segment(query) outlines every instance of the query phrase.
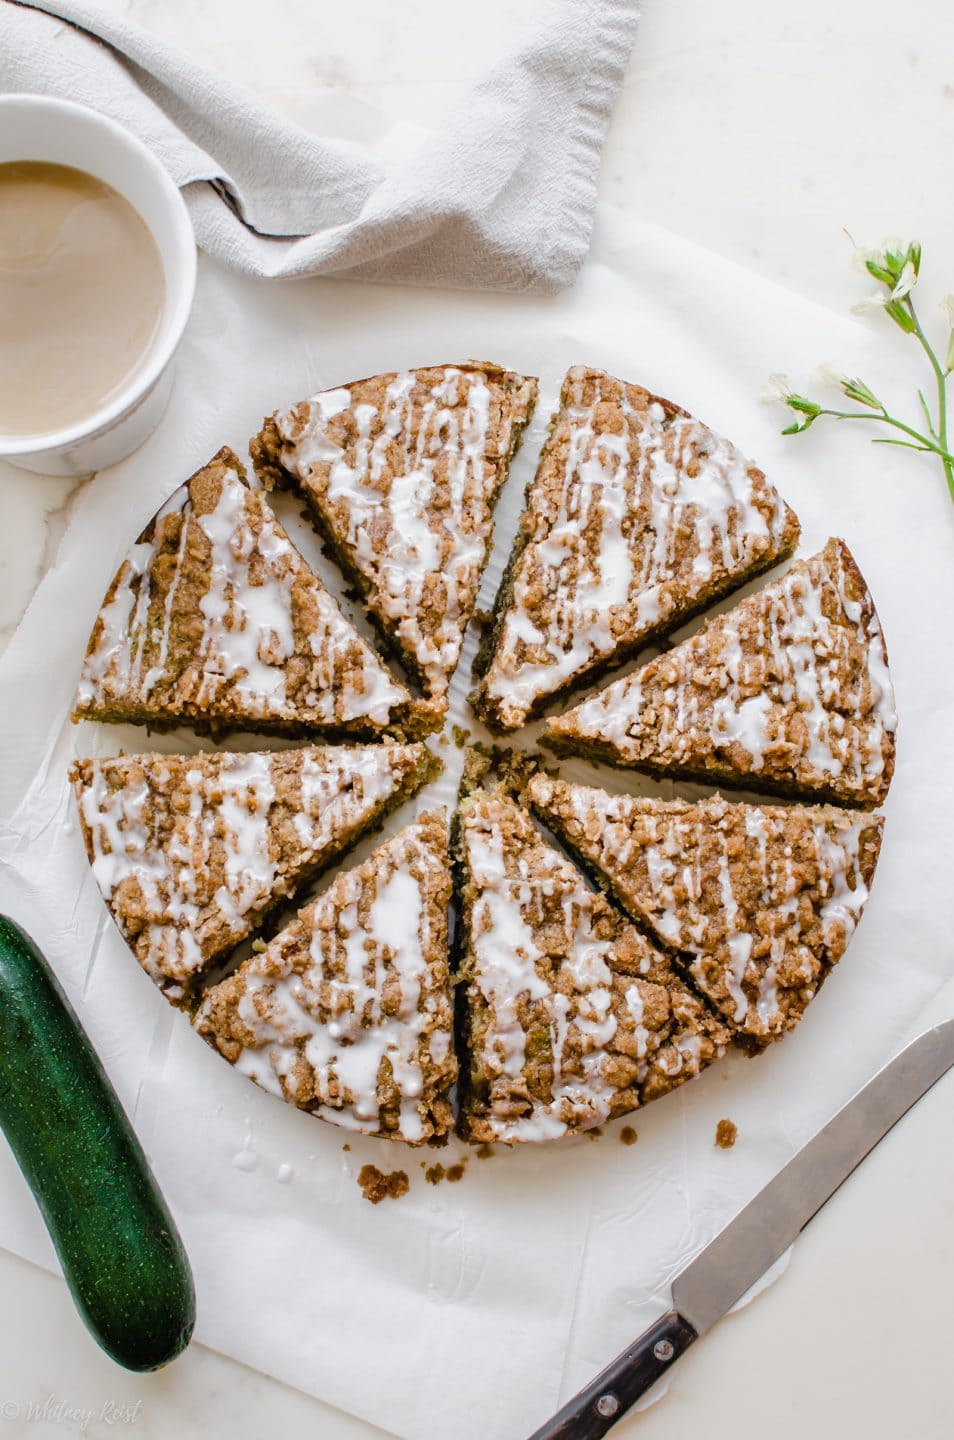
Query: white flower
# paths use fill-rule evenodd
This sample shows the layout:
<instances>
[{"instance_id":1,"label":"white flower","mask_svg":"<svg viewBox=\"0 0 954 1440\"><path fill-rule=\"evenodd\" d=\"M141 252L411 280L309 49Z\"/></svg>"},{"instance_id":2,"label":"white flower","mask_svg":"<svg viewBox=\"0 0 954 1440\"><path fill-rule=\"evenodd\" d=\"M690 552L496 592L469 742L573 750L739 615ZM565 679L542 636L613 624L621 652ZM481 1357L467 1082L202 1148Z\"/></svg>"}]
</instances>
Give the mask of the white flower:
<instances>
[{"instance_id":1,"label":"white flower","mask_svg":"<svg viewBox=\"0 0 954 1440\"><path fill-rule=\"evenodd\" d=\"M889 236L884 239L879 247L874 248L856 244L850 234L849 238L854 246L853 260L859 270L867 273L867 264L871 262L880 268L886 268L887 253L903 254L907 253L907 244L898 236Z\"/></svg>"},{"instance_id":2,"label":"white flower","mask_svg":"<svg viewBox=\"0 0 954 1440\"><path fill-rule=\"evenodd\" d=\"M782 373L776 372L769 375L767 382L759 393L759 401L764 404L785 403L792 392L791 384L787 376Z\"/></svg>"},{"instance_id":3,"label":"white flower","mask_svg":"<svg viewBox=\"0 0 954 1440\"><path fill-rule=\"evenodd\" d=\"M875 309L883 308L888 302L889 296L883 292L879 291L861 299L851 307L851 314L864 315Z\"/></svg>"},{"instance_id":4,"label":"white flower","mask_svg":"<svg viewBox=\"0 0 954 1440\"><path fill-rule=\"evenodd\" d=\"M905 264L891 294L892 300L902 299L908 295L916 283L917 276L913 262L909 260Z\"/></svg>"},{"instance_id":5,"label":"white flower","mask_svg":"<svg viewBox=\"0 0 954 1440\"><path fill-rule=\"evenodd\" d=\"M869 273L867 268L869 263L882 270L890 270L888 263L888 255L906 256L911 248L907 242L898 236L887 236L878 248L870 248L854 244L853 260L857 268L864 273ZM903 298L913 286L916 278L916 273L906 288L898 292L891 298ZM904 279L904 271L913 266L910 261L905 266L898 284Z\"/></svg>"},{"instance_id":6,"label":"white flower","mask_svg":"<svg viewBox=\"0 0 954 1440\"><path fill-rule=\"evenodd\" d=\"M857 269L863 273L867 274L867 263L871 262L879 266L884 266L884 255L882 251L863 246L855 245L852 258Z\"/></svg>"},{"instance_id":7,"label":"white flower","mask_svg":"<svg viewBox=\"0 0 954 1440\"><path fill-rule=\"evenodd\" d=\"M941 298L939 303L939 307L946 317L949 324L954 328L954 294L949 294Z\"/></svg>"},{"instance_id":8,"label":"white flower","mask_svg":"<svg viewBox=\"0 0 954 1440\"><path fill-rule=\"evenodd\" d=\"M817 384L830 388L841 390L845 379L843 374L827 363L822 363L816 369L814 377Z\"/></svg>"}]
</instances>

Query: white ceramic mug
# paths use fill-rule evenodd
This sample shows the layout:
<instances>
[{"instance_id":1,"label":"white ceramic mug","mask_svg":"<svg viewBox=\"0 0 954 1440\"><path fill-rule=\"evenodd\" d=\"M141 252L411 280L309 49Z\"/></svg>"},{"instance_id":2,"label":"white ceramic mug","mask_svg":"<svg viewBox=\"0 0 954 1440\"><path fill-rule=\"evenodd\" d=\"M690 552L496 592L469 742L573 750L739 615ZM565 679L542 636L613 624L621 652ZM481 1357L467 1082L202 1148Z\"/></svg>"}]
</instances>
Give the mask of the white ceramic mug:
<instances>
[{"instance_id":1,"label":"white ceramic mug","mask_svg":"<svg viewBox=\"0 0 954 1440\"><path fill-rule=\"evenodd\" d=\"M116 463L137 448L155 428L168 402L172 381L172 361L191 309L195 286L196 248L191 223L179 190L161 163L141 141L108 116L76 103L38 95L0 96L0 161L39 161L74 167L101 179L118 191L138 212L155 239L164 269L165 293L161 322L145 359L118 394L84 421L43 435L0 436L0 456L25 469L51 475L83 475Z\"/></svg>"}]
</instances>

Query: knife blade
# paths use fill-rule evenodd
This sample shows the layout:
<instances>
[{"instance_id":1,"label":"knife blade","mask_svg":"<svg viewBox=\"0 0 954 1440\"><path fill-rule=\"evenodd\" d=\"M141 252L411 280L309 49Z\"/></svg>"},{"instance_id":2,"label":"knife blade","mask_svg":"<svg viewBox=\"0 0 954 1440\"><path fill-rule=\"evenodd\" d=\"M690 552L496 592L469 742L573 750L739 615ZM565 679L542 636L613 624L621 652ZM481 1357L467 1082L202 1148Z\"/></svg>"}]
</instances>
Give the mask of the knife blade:
<instances>
[{"instance_id":1,"label":"knife blade","mask_svg":"<svg viewBox=\"0 0 954 1440\"><path fill-rule=\"evenodd\" d=\"M906 1112L954 1065L954 1020L949 1020L921 1034L872 1078L793 1158L755 1198L672 1280L672 1308L531 1436L529 1440L600 1440L692 1343L726 1313L776 1261L832 1195Z\"/></svg>"}]
</instances>

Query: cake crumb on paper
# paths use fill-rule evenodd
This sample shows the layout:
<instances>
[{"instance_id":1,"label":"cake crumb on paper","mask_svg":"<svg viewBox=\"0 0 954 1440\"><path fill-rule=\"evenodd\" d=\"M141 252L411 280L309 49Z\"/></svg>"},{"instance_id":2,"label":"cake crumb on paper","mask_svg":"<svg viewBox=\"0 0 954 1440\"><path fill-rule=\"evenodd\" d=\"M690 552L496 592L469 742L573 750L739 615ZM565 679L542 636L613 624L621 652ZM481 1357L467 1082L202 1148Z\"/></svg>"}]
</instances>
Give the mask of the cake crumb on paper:
<instances>
[{"instance_id":1,"label":"cake crumb on paper","mask_svg":"<svg viewBox=\"0 0 954 1440\"><path fill-rule=\"evenodd\" d=\"M372 1164L365 1164L359 1172L357 1182L362 1190L365 1199L376 1205L386 1198L400 1198L408 1193L410 1188L409 1178L404 1170L398 1170L385 1174Z\"/></svg>"},{"instance_id":2,"label":"cake crumb on paper","mask_svg":"<svg viewBox=\"0 0 954 1440\"><path fill-rule=\"evenodd\" d=\"M730 1119L724 1118L718 1121L715 1134L715 1145L722 1149L731 1149L735 1144L738 1132L736 1124Z\"/></svg>"},{"instance_id":3,"label":"cake crumb on paper","mask_svg":"<svg viewBox=\"0 0 954 1440\"><path fill-rule=\"evenodd\" d=\"M446 1180L450 1183L458 1183L464 1176L466 1164L466 1158L447 1167L439 1163L428 1166L425 1170L425 1178L430 1185L437 1185Z\"/></svg>"},{"instance_id":4,"label":"cake crumb on paper","mask_svg":"<svg viewBox=\"0 0 954 1440\"><path fill-rule=\"evenodd\" d=\"M621 1130L619 1136L620 1142L627 1146L631 1146L637 1142L638 1136L637 1131L630 1125L626 1125Z\"/></svg>"}]
</instances>

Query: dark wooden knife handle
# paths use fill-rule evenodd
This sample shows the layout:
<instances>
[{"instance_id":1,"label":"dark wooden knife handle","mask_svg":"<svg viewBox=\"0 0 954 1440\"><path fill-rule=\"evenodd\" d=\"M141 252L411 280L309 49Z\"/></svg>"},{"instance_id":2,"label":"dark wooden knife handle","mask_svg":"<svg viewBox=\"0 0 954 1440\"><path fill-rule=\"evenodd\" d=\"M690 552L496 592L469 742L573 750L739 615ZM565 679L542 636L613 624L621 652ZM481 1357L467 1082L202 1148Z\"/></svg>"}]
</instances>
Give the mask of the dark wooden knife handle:
<instances>
[{"instance_id":1,"label":"dark wooden knife handle","mask_svg":"<svg viewBox=\"0 0 954 1440\"><path fill-rule=\"evenodd\" d=\"M670 1311L646 1331L544 1425L534 1432L529 1440L599 1440L671 1366L697 1337L697 1331L675 1311Z\"/></svg>"}]
</instances>

